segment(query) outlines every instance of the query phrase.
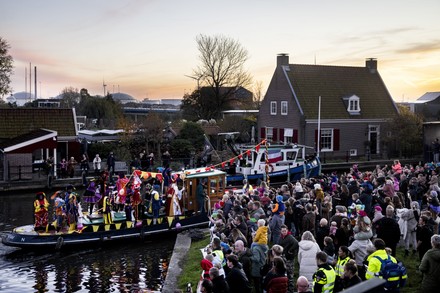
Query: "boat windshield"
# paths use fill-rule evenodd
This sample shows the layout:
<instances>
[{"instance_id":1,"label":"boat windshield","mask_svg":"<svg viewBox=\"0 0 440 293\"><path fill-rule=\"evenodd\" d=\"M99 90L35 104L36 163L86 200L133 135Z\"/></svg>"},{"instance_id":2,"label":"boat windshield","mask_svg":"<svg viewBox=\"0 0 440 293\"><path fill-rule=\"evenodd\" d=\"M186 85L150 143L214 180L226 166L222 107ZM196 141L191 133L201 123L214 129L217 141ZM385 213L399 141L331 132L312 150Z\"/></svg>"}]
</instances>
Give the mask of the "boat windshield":
<instances>
[{"instance_id":1,"label":"boat windshield","mask_svg":"<svg viewBox=\"0 0 440 293\"><path fill-rule=\"evenodd\" d=\"M289 160L294 160L292 161L296 160L297 155L297 151L289 151L287 152L286 153L286 159Z\"/></svg>"}]
</instances>

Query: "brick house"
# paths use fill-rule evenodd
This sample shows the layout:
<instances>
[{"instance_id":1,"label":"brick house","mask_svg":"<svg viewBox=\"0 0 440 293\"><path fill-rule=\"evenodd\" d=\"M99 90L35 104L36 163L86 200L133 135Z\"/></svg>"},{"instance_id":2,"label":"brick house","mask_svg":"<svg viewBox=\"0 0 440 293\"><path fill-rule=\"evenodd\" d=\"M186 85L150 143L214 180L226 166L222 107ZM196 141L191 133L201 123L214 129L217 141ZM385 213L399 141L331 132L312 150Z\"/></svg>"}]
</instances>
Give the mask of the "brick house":
<instances>
[{"instance_id":1,"label":"brick house","mask_svg":"<svg viewBox=\"0 0 440 293\"><path fill-rule=\"evenodd\" d=\"M385 130L385 123L398 114L398 109L378 72L376 59L367 59L365 67L289 64L289 55L280 53L277 57L277 65L266 94L260 108L258 123L260 139L267 138L269 142L284 143L297 143L316 147L318 142L318 126L320 130L320 156L326 158L341 158L349 156L354 158L368 154L374 157L382 157L387 152L381 137L387 134Z\"/></svg>"}]
</instances>

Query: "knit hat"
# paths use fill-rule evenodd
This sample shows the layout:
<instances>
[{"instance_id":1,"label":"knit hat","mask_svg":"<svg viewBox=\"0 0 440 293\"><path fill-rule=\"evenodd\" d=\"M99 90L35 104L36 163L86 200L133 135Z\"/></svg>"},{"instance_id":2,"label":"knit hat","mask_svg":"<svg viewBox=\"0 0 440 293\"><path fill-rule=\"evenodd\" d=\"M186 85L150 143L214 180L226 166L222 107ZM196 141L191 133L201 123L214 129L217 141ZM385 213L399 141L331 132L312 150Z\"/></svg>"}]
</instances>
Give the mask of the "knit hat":
<instances>
[{"instance_id":1,"label":"knit hat","mask_svg":"<svg viewBox=\"0 0 440 293\"><path fill-rule=\"evenodd\" d=\"M438 196L437 191L432 190L430 194L432 198L433 197L437 197Z\"/></svg>"},{"instance_id":2,"label":"knit hat","mask_svg":"<svg viewBox=\"0 0 440 293\"><path fill-rule=\"evenodd\" d=\"M337 211L341 213L345 212L344 211L344 206L338 205L337 204L336 209Z\"/></svg>"},{"instance_id":3,"label":"knit hat","mask_svg":"<svg viewBox=\"0 0 440 293\"><path fill-rule=\"evenodd\" d=\"M283 196L279 195L276 196L276 201L278 202L282 202L283 200Z\"/></svg>"},{"instance_id":4,"label":"knit hat","mask_svg":"<svg viewBox=\"0 0 440 293\"><path fill-rule=\"evenodd\" d=\"M314 183L314 188L315 190L322 189L321 184L317 183L315 185Z\"/></svg>"},{"instance_id":5,"label":"knit hat","mask_svg":"<svg viewBox=\"0 0 440 293\"><path fill-rule=\"evenodd\" d=\"M295 187L295 192L303 192L303 190L302 186L300 182L296 182Z\"/></svg>"},{"instance_id":6,"label":"knit hat","mask_svg":"<svg viewBox=\"0 0 440 293\"><path fill-rule=\"evenodd\" d=\"M382 208L378 205L376 205L375 208L376 211L382 212Z\"/></svg>"}]
</instances>

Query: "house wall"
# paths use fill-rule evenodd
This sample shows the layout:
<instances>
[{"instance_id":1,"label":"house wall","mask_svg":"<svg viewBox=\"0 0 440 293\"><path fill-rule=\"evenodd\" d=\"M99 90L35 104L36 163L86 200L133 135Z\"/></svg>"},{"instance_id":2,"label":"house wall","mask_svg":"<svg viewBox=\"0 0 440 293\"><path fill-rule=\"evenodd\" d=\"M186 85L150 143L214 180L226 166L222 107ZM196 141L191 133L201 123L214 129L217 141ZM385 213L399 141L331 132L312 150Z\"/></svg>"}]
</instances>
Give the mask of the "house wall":
<instances>
[{"instance_id":1,"label":"house wall","mask_svg":"<svg viewBox=\"0 0 440 293\"><path fill-rule=\"evenodd\" d=\"M383 140L380 138L386 135L385 130L384 123L372 122L360 122L352 121L354 122L342 123L321 123L320 127L321 129L330 128L334 129L333 151L320 151L320 157L333 158L356 158L365 157L367 154L366 150L367 150L366 146L368 141L368 129L369 125L379 125L379 145L378 154L372 156L378 157L382 156L385 150L383 147ZM317 144L316 137L318 126L317 122L306 123L304 144L310 146L316 147ZM356 155L350 155L350 150L356 150ZM337 130L339 138L335 137L335 130ZM338 138L338 142L334 141Z\"/></svg>"},{"instance_id":2,"label":"house wall","mask_svg":"<svg viewBox=\"0 0 440 293\"><path fill-rule=\"evenodd\" d=\"M277 67L262 103L259 114L258 125L258 136L260 140L265 137L262 134L262 128L271 127L278 129L291 128L298 130L298 143L302 143L302 138L303 134L301 128L301 115L283 71L281 67ZM288 111L287 115L281 115L281 101L288 101ZM271 115L271 101L277 101L277 111L276 115ZM277 138L279 139L279 132Z\"/></svg>"}]
</instances>

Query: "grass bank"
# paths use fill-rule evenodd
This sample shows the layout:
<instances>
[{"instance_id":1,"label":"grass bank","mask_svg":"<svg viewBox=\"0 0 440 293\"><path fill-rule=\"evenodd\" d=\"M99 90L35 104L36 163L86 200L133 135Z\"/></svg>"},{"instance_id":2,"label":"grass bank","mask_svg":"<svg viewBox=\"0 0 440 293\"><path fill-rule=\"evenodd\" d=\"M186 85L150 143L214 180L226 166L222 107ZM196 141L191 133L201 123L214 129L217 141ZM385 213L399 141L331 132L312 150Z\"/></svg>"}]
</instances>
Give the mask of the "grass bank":
<instances>
[{"instance_id":1,"label":"grass bank","mask_svg":"<svg viewBox=\"0 0 440 293\"><path fill-rule=\"evenodd\" d=\"M197 284L200 279L201 272L202 270L200 264L202 257L200 250L209 244L209 235L203 239L198 241L192 241L190 249L186 258L186 261L181 274L178 280L178 288L186 292L187 284L190 283L193 285L193 292L195 289ZM408 280L406 285L401 292L406 293L411 293L418 292L419 290L422 279L422 275L417 270L420 263L418 259L418 254L414 255L410 254L408 257L404 257L404 249L400 246L397 252L397 258L402 261L407 269L408 276ZM298 274L298 265L295 265L296 270L295 274L296 278Z\"/></svg>"}]
</instances>

